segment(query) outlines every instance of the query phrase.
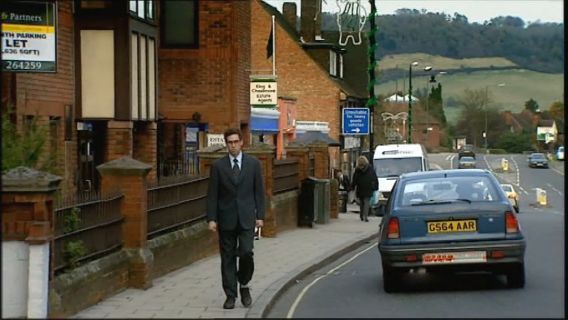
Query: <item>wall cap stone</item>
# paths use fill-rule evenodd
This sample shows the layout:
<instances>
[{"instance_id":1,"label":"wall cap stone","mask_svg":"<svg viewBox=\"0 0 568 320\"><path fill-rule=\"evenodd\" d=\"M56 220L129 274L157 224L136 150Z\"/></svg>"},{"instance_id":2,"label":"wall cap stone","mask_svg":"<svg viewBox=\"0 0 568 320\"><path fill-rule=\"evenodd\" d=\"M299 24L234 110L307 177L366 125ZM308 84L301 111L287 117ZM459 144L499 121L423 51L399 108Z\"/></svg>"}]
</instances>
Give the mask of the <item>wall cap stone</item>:
<instances>
[{"instance_id":1,"label":"wall cap stone","mask_svg":"<svg viewBox=\"0 0 568 320\"><path fill-rule=\"evenodd\" d=\"M56 190L62 180L61 176L54 175L50 173L36 170L28 167L20 166L5 172L2 176L2 192L51 192Z\"/></svg>"},{"instance_id":2,"label":"wall cap stone","mask_svg":"<svg viewBox=\"0 0 568 320\"><path fill-rule=\"evenodd\" d=\"M125 156L118 159L113 160L97 166L97 169L101 175L109 175L132 176L145 176L152 170L152 166L145 163L139 161L128 156Z\"/></svg>"}]
</instances>

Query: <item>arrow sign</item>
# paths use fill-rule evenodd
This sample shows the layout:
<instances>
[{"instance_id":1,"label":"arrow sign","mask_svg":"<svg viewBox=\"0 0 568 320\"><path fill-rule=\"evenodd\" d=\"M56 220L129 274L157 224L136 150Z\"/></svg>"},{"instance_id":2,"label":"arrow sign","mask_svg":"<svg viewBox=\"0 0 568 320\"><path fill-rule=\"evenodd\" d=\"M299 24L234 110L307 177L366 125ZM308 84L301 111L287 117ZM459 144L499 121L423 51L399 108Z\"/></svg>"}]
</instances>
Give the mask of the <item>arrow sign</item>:
<instances>
[{"instance_id":1,"label":"arrow sign","mask_svg":"<svg viewBox=\"0 0 568 320\"><path fill-rule=\"evenodd\" d=\"M370 112L369 108L342 108L342 135L368 135L370 126Z\"/></svg>"}]
</instances>

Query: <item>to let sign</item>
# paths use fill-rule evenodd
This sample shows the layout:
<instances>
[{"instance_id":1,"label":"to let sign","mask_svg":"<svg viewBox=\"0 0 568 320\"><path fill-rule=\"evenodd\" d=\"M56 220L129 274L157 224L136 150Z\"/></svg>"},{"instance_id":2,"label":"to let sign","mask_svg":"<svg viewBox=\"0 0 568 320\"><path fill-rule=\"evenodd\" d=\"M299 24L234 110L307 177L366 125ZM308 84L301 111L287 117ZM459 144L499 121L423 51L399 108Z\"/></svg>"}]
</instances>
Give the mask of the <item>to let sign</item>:
<instances>
[{"instance_id":1,"label":"to let sign","mask_svg":"<svg viewBox=\"0 0 568 320\"><path fill-rule=\"evenodd\" d=\"M2 23L1 33L2 49L2 70L13 72L56 72L56 24L55 20L56 2L24 1L2 0L0 4L0 12Z\"/></svg>"},{"instance_id":2,"label":"to let sign","mask_svg":"<svg viewBox=\"0 0 568 320\"><path fill-rule=\"evenodd\" d=\"M265 81L254 81L250 83L250 104L253 106L268 106L277 105L277 83L274 81L269 82Z\"/></svg>"},{"instance_id":3,"label":"to let sign","mask_svg":"<svg viewBox=\"0 0 568 320\"><path fill-rule=\"evenodd\" d=\"M370 113L369 108L342 108L342 131L343 135L369 135L369 127Z\"/></svg>"}]
</instances>

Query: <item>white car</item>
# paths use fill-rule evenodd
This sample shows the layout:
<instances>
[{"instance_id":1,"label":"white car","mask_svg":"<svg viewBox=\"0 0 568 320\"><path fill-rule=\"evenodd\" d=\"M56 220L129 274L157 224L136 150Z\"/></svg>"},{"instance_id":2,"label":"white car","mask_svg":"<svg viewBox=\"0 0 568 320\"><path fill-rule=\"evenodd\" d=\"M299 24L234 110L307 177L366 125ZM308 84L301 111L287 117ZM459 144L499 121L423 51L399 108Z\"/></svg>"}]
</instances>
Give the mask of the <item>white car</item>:
<instances>
[{"instance_id":1,"label":"white car","mask_svg":"<svg viewBox=\"0 0 568 320\"><path fill-rule=\"evenodd\" d=\"M564 160L564 146L559 146L557 150L556 155L557 160Z\"/></svg>"}]
</instances>

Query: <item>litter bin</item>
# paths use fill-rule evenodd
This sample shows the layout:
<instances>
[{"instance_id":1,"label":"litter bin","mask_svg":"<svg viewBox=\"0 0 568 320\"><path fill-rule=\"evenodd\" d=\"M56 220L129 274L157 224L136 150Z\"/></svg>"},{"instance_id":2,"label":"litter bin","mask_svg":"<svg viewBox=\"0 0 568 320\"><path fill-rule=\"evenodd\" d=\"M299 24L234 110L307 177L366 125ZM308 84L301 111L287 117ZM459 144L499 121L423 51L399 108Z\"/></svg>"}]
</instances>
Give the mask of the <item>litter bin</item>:
<instances>
[{"instance_id":1,"label":"litter bin","mask_svg":"<svg viewBox=\"0 0 568 320\"><path fill-rule=\"evenodd\" d=\"M340 191L338 192L339 208L339 212L346 213L347 211L348 193L347 191Z\"/></svg>"},{"instance_id":2,"label":"litter bin","mask_svg":"<svg viewBox=\"0 0 568 320\"><path fill-rule=\"evenodd\" d=\"M298 200L298 226L304 226L313 227L313 223L315 219L318 203L317 199L318 195L318 190L316 190L316 180L312 177L302 180L300 194Z\"/></svg>"},{"instance_id":3,"label":"litter bin","mask_svg":"<svg viewBox=\"0 0 568 320\"><path fill-rule=\"evenodd\" d=\"M315 218L315 222L318 224L325 224L329 223L330 215L330 179L317 179L313 178L316 183L316 188L317 192L316 199L318 203Z\"/></svg>"}]
</instances>

